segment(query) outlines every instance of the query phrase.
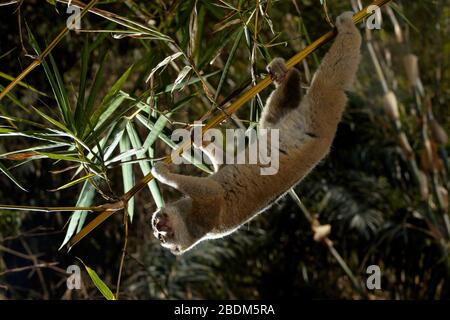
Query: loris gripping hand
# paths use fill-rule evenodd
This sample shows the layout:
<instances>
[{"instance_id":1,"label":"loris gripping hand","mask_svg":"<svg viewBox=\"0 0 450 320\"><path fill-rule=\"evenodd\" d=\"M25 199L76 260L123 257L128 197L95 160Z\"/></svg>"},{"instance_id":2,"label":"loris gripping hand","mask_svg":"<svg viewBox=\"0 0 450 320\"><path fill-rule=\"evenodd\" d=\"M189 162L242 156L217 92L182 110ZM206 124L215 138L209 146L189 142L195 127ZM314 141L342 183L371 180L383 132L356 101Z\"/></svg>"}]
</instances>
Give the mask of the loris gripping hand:
<instances>
[{"instance_id":1,"label":"loris gripping hand","mask_svg":"<svg viewBox=\"0 0 450 320\"><path fill-rule=\"evenodd\" d=\"M279 169L276 175L260 175L260 165L253 164L214 166L217 170L214 174L208 177L198 177L175 174L164 163L158 163L151 171L157 180L182 192L186 195L178 201L168 204L153 214L152 223L155 236L160 240L162 245L176 254L180 254L188 250L202 240L221 237L232 232L266 208L274 201L303 179L328 152L347 101L345 91L351 87L359 64L361 37L352 20L352 12L347 12L337 18L336 23L338 34L333 44L321 63L305 96L302 99L300 85L300 73L295 69L287 70L283 59L275 58L267 68L277 87L268 99L260 120L260 128L278 128L280 136L279 153Z\"/></svg>"}]
</instances>

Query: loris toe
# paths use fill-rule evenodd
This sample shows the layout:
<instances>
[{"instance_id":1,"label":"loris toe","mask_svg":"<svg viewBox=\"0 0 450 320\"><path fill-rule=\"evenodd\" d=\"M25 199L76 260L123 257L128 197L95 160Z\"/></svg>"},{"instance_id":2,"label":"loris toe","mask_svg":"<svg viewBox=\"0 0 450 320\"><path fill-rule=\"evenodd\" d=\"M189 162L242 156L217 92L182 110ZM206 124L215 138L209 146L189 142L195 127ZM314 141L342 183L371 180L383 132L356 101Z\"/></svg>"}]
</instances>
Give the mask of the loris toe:
<instances>
[{"instance_id":1,"label":"loris toe","mask_svg":"<svg viewBox=\"0 0 450 320\"><path fill-rule=\"evenodd\" d=\"M267 67L267 71L268 71L272 79L276 84L280 84L284 79L286 75L288 70L285 64L285 60L281 58L276 58L272 60L272 61Z\"/></svg>"},{"instance_id":2,"label":"loris toe","mask_svg":"<svg viewBox=\"0 0 450 320\"><path fill-rule=\"evenodd\" d=\"M353 17L354 13L350 11L347 11L338 16L336 20L336 26L338 30L344 30L351 28L351 29L355 29L355 25L353 21Z\"/></svg>"}]
</instances>

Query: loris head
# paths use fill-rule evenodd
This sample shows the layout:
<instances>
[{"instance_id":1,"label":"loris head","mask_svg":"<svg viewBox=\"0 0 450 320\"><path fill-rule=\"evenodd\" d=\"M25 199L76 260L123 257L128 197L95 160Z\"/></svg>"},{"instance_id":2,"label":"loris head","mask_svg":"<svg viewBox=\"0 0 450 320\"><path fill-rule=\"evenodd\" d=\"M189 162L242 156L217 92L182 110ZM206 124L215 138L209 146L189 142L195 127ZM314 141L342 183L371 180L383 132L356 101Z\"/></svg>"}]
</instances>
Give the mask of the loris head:
<instances>
[{"instance_id":1,"label":"loris head","mask_svg":"<svg viewBox=\"0 0 450 320\"><path fill-rule=\"evenodd\" d=\"M192 201L189 199L182 199L178 201L168 204L164 207L153 213L152 220L152 225L155 237L160 240L162 246L170 250L173 254L180 255L192 248L201 238L193 236L191 231L186 224L186 218L192 209Z\"/></svg>"}]
</instances>

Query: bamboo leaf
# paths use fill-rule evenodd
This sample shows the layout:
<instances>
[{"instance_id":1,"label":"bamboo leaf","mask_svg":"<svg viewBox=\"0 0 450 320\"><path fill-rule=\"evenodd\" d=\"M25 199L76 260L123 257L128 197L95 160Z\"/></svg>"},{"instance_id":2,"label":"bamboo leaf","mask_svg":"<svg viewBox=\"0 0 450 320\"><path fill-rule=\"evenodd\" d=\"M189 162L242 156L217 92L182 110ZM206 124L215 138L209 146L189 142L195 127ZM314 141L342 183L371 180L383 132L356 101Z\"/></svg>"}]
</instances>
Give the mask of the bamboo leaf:
<instances>
[{"instance_id":1,"label":"bamboo leaf","mask_svg":"<svg viewBox=\"0 0 450 320\"><path fill-rule=\"evenodd\" d=\"M106 148L104 155L104 159L105 161L109 159L119 143L122 138L123 135L125 130L124 127L124 123L122 122L116 126L111 134L112 136L111 138L112 140Z\"/></svg>"},{"instance_id":2,"label":"bamboo leaf","mask_svg":"<svg viewBox=\"0 0 450 320\"><path fill-rule=\"evenodd\" d=\"M214 101L215 99L216 103L221 91L224 83L226 78L227 78L229 70L231 66L231 63L235 55L240 42L242 38L244 32L244 28L241 28L238 33L235 39L233 46L229 55L223 71L216 92Z\"/></svg>"},{"instance_id":3,"label":"bamboo leaf","mask_svg":"<svg viewBox=\"0 0 450 320\"><path fill-rule=\"evenodd\" d=\"M67 244L75 232L79 232L83 225L87 215L87 211L75 211L70 218L70 220L66 234L64 239L59 249L59 250ZM85 181L83 187L77 200L76 207L87 207L91 205L93 201L95 193L95 189L89 181Z\"/></svg>"},{"instance_id":4,"label":"bamboo leaf","mask_svg":"<svg viewBox=\"0 0 450 320\"><path fill-rule=\"evenodd\" d=\"M205 165L194 160L194 157L191 156L190 153L183 153L182 156L185 159L190 163L206 173L212 174L213 172ZM162 132L160 132L158 136L162 141L166 143L166 144L175 151L178 147L178 145L172 141L173 140ZM153 130L155 125L149 120L142 116L143 115L138 114L137 119L145 126L150 130Z\"/></svg>"},{"instance_id":5,"label":"bamboo leaf","mask_svg":"<svg viewBox=\"0 0 450 320\"><path fill-rule=\"evenodd\" d=\"M149 79L153 77L156 72L157 71L162 68L169 64L171 62L179 57L184 54L182 52L178 52L176 53L171 55L167 57L163 60L155 67L151 70L150 74L147 79L148 82L149 80Z\"/></svg>"},{"instance_id":6,"label":"bamboo leaf","mask_svg":"<svg viewBox=\"0 0 450 320\"><path fill-rule=\"evenodd\" d=\"M57 88L56 88L59 92L59 99L58 103L62 111L63 118L67 126L72 127L73 121L71 109L68 95L63 82L62 77L59 71L55 61L52 55L49 55L50 60L52 67L55 81L56 79Z\"/></svg>"},{"instance_id":7,"label":"bamboo leaf","mask_svg":"<svg viewBox=\"0 0 450 320\"><path fill-rule=\"evenodd\" d=\"M124 163L122 167L122 174L124 193L128 192L134 185L135 181L132 164L128 163ZM120 152L124 153L131 148L129 139L127 135L122 135L120 142ZM134 215L134 206L135 202L133 196L128 202L128 206L127 208L131 223ZM128 157L123 159L122 158L122 162L132 159Z\"/></svg>"},{"instance_id":8,"label":"bamboo leaf","mask_svg":"<svg viewBox=\"0 0 450 320\"><path fill-rule=\"evenodd\" d=\"M186 84L185 82L185 84L181 86L181 84L186 77L190 72L192 69L192 67L190 66L185 66L180 72L173 85L173 87L171 91L172 94L174 90L174 89L178 87L180 87L180 90L182 90Z\"/></svg>"},{"instance_id":9,"label":"bamboo leaf","mask_svg":"<svg viewBox=\"0 0 450 320\"><path fill-rule=\"evenodd\" d=\"M182 86L189 86L193 84L197 83L201 81L200 78L196 77L191 77L190 79L183 84L177 84L179 85L172 84L168 85L165 87L163 92L166 93L172 92L174 91L182 88ZM206 79L219 73L222 70L218 70L204 76L203 75L203 79Z\"/></svg>"},{"instance_id":10,"label":"bamboo leaf","mask_svg":"<svg viewBox=\"0 0 450 320\"><path fill-rule=\"evenodd\" d=\"M89 163L78 158L72 156L61 154L52 153L44 152L37 152L38 155L41 155L54 160L61 160L73 162L82 163Z\"/></svg>"},{"instance_id":11,"label":"bamboo leaf","mask_svg":"<svg viewBox=\"0 0 450 320\"><path fill-rule=\"evenodd\" d=\"M138 135L132 122L129 122L126 127L128 136L134 149L141 149L142 145L141 141ZM153 198L158 208L162 207L164 205L164 201L161 194L158 186L155 180L153 180L147 184L149 188ZM144 175L144 176L150 174L151 168L148 162L144 161L139 161L140 168ZM137 155L138 158L142 156L146 152L144 151Z\"/></svg>"},{"instance_id":12,"label":"bamboo leaf","mask_svg":"<svg viewBox=\"0 0 450 320\"><path fill-rule=\"evenodd\" d=\"M85 101L86 82L88 70L89 60L89 47L88 42L86 37L85 40L83 50L81 58L81 68L80 81L78 97L76 108L74 114L75 122L78 128L82 118L82 113L84 109L85 105Z\"/></svg>"},{"instance_id":13,"label":"bamboo leaf","mask_svg":"<svg viewBox=\"0 0 450 320\"><path fill-rule=\"evenodd\" d=\"M85 132L85 130L91 130L90 123L92 127L95 127L95 122L96 118L92 117L92 113L94 108L94 104L102 85L104 84L104 69L106 61L106 53L102 59L100 66L97 72L87 101L82 113L82 120L80 124L80 132Z\"/></svg>"},{"instance_id":14,"label":"bamboo leaf","mask_svg":"<svg viewBox=\"0 0 450 320\"><path fill-rule=\"evenodd\" d=\"M53 72L50 68L48 64L45 60L42 60L42 65L53 92L59 108L62 117L69 126L71 125L72 121L71 116L71 112L69 104L69 100L60 75L55 62L53 58L50 55L50 60L53 68ZM39 56L42 52L37 41L31 31L27 25L28 34L30 43L33 48Z\"/></svg>"},{"instance_id":15,"label":"bamboo leaf","mask_svg":"<svg viewBox=\"0 0 450 320\"><path fill-rule=\"evenodd\" d=\"M58 121L54 119L42 112L38 109L32 106L31 107L32 109L42 117L46 120L62 130L67 133L71 134L71 131L64 125Z\"/></svg>"},{"instance_id":16,"label":"bamboo leaf","mask_svg":"<svg viewBox=\"0 0 450 320\"><path fill-rule=\"evenodd\" d=\"M28 192L15 178L4 165L0 162L0 171L4 173L9 179L21 189L26 192Z\"/></svg>"},{"instance_id":17,"label":"bamboo leaf","mask_svg":"<svg viewBox=\"0 0 450 320\"><path fill-rule=\"evenodd\" d=\"M110 102L107 106L98 117L95 113L92 117L93 121L91 122L96 123L93 131L86 131L86 135L90 135L86 140L87 143L91 143L93 139L97 139L108 127L110 127L111 123L115 123L119 121L119 120L128 109L118 111L119 108L126 99L129 99L129 95L127 93L120 91Z\"/></svg>"},{"instance_id":18,"label":"bamboo leaf","mask_svg":"<svg viewBox=\"0 0 450 320\"><path fill-rule=\"evenodd\" d=\"M144 148L140 149L132 149L126 150L118 155L112 159L106 162L105 163L106 166L108 166L115 162L123 161L125 159L130 157L134 155L141 154L144 149Z\"/></svg>"},{"instance_id":19,"label":"bamboo leaf","mask_svg":"<svg viewBox=\"0 0 450 320\"><path fill-rule=\"evenodd\" d=\"M95 175L91 173L87 175L72 181L68 183L63 185L63 186L56 188L58 189L50 190L51 191L57 191L69 188L77 184L85 181L86 180L91 178L95 176Z\"/></svg>"},{"instance_id":20,"label":"bamboo leaf","mask_svg":"<svg viewBox=\"0 0 450 320\"><path fill-rule=\"evenodd\" d=\"M125 71L117 81L113 84L108 92L105 96L100 105L97 112L93 114L95 115L92 117L95 119L101 116L105 111L113 98L117 95L124 84L129 77L134 66L132 65ZM128 96L128 95L122 92L123 96Z\"/></svg>"},{"instance_id":21,"label":"bamboo leaf","mask_svg":"<svg viewBox=\"0 0 450 320\"><path fill-rule=\"evenodd\" d=\"M96 272L85 264L84 263L81 259L79 259L84 266L89 276L93 282L94 284L104 297L108 300L116 300L114 295L107 285L102 281Z\"/></svg>"}]
</instances>

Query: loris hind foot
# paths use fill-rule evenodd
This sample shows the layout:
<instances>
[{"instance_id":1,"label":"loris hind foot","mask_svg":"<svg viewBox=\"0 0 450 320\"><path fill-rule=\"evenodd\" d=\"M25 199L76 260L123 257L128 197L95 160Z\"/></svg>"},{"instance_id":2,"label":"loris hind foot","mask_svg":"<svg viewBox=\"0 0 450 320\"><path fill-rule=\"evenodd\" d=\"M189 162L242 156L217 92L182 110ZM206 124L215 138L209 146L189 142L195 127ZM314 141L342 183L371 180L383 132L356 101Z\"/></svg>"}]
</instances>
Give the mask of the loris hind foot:
<instances>
[{"instance_id":1,"label":"loris hind foot","mask_svg":"<svg viewBox=\"0 0 450 320\"><path fill-rule=\"evenodd\" d=\"M288 71L288 70L285 64L285 60L282 58L277 57L276 59L275 57L267 67L267 71L268 71L272 79L277 86L281 84L284 80Z\"/></svg>"},{"instance_id":2,"label":"loris hind foot","mask_svg":"<svg viewBox=\"0 0 450 320\"><path fill-rule=\"evenodd\" d=\"M345 33L355 33L357 30L353 21L353 17L354 13L350 11L346 12L337 17L335 25L340 33L344 32Z\"/></svg>"}]
</instances>

